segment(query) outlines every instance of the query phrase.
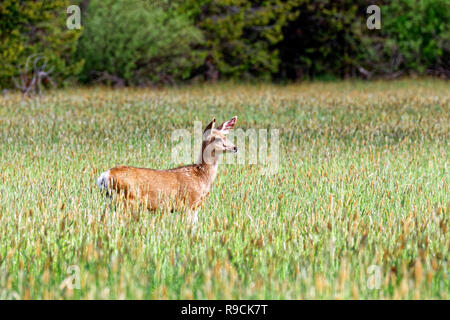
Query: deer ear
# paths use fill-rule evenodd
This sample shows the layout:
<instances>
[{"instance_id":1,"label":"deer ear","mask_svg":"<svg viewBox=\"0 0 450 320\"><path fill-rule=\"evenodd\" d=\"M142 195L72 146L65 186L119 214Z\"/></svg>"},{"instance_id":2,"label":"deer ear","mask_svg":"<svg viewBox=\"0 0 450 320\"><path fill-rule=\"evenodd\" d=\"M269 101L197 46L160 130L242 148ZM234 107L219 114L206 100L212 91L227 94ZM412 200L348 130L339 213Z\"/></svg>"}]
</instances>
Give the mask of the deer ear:
<instances>
[{"instance_id":1,"label":"deer ear","mask_svg":"<svg viewBox=\"0 0 450 320\"><path fill-rule=\"evenodd\" d=\"M204 132L209 131L207 130L212 130L214 128L216 120L214 117L213 120L208 124L204 130Z\"/></svg>"},{"instance_id":2,"label":"deer ear","mask_svg":"<svg viewBox=\"0 0 450 320\"><path fill-rule=\"evenodd\" d=\"M230 131L234 126L236 122L237 118L237 116L234 116L234 117L227 121L221 124L217 129L219 131L223 134L228 134Z\"/></svg>"},{"instance_id":3,"label":"deer ear","mask_svg":"<svg viewBox=\"0 0 450 320\"><path fill-rule=\"evenodd\" d=\"M205 128L203 132L203 138L206 139L208 138L209 134L210 134L212 129L214 129L215 125L215 123L216 119L214 117L213 119Z\"/></svg>"}]
</instances>

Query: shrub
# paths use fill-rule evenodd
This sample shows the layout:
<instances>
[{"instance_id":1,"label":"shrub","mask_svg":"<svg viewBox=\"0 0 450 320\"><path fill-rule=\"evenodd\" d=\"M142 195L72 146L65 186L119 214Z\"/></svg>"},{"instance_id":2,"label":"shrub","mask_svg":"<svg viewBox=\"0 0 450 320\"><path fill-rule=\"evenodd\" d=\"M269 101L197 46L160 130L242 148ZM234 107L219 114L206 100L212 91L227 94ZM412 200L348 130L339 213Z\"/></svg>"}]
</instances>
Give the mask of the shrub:
<instances>
[{"instance_id":1,"label":"shrub","mask_svg":"<svg viewBox=\"0 0 450 320\"><path fill-rule=\"evenodd\" d=\"M84 33L80 40L78 55L86 60L81 79L87 81L97 78L99 74L107 75L117 79L121 79L127 84L143 84L159 82L171 82L189 77L191 70L201 63L202 57L197 51L192 50L193 46L202 42L202 36L200 31L194 27L187 17L165 2L166 6L151 4L139 1L92 0L87 9Z\"/></svg>"},{"instance_id":2,"label":"shrub","mask_svg":"<svg viewBox=\"0 0 450 320\"><path fill-rule=\"evenodd\" d=\"M296 19L289 23L283 28L284 38L278 45L282 62L278 76L282 79L297 79L310 78L333 79L337 77L349 77L359 75L360 58L364 53L365 48L361 46L363 34L367 32L365 11L368 5L366 0L324 0L320 1L302 0L296 8L300 13Z\"/></svg>"},{"instance_id":3,"label":"shrub","mask_svg":"<svg viewBox=\"0 0 450 320\"><path fill-rule=\"evenodd\" d=\"M60 0L50 1L35 1L3 0L0 4L0 59L1 63L0 76L0 85L6 87L13 87L12 77L17 76L28 57L38 54L47 60L48 65L53 69L52 76L55 81L60 83L69 76L77 75L83 65L81 60L74 60L73 54L76 49L77 40L81 33L79 30L69 30L66 26L66 9L69 5L69 1Z\"/></svg>"},{"instance_id":4,"label":"shrub","mask_svg":"<svg viewBox=\"0 0 450 320\"><path fill-rule=\"evenodd\" d=\"M195 3L200 3L195 20L203 31L206 39L205 48L208 53L207 65L212 66L225 78L251 78L256 77L268 80L277 71L280 62L278 49L274 46L283 39L282 27L290 20L294 19L298 13L294 10L297 0L284 1L278 0L265 1L229 0L218 1L214 0L203 0Z\"/></svg>"},{"instance_id":5,"label":"shrub","mask_svg":"<svg viewBox=\"0 0 450 320\"><path fill-rule=\"evenodd\" d=\"M382 12L382 28L376 37L372 36L364 39L364 45L368 50L365 58L367 67L376 74L388 74L408 72L413 72L421 74L428 72L443 72L450 76L449 70L450 66L448 57L450 56L450 13L448 9L448 0L400 0L391 2L385 6L381 6Z\"/></svg>"}]
</instances>

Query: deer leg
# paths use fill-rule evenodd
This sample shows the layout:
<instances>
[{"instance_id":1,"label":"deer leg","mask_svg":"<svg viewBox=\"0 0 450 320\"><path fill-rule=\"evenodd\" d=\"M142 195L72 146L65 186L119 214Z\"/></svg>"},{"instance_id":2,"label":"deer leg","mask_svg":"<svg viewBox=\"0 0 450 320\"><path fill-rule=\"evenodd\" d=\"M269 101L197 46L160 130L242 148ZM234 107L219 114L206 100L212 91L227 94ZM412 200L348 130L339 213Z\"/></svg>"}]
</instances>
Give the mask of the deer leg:
<instances>
[{"instance_id":1,"label":"deer leg","mask_svg":"<svg viewBox=\"0 0 450 320\"><path fill-rule=\"evenodd\" d=\"M187 213L187 217L186 217L188 225L189 225L195 228L198 224L198 211L196 210L188 210Z\"/></svg>"}]
</instances>

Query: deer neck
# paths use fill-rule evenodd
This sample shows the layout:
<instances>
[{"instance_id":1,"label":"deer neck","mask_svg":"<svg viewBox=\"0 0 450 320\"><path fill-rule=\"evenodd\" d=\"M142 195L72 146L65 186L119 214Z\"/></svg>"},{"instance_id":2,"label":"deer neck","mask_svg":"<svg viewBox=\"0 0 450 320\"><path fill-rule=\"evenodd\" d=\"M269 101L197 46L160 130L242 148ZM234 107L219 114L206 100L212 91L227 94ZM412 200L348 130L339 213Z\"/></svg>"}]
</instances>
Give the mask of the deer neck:
<instances>
[{"instance_id":1,"label":"deer neck","mask_svg":"<svg viewBox=\"0 0 450 320\"><path fill-rule=\"evenodd\" d=\"M197 163L201 169L203 173L203 177L208 190L215 179L217 174L219 159L220 155L216 154L215 150L212 151L208 159L205 159L205 152L204 152L207 146L208 145L204 142L203 141L201 153L198 158Z\"/></svg>"}]
</instances>

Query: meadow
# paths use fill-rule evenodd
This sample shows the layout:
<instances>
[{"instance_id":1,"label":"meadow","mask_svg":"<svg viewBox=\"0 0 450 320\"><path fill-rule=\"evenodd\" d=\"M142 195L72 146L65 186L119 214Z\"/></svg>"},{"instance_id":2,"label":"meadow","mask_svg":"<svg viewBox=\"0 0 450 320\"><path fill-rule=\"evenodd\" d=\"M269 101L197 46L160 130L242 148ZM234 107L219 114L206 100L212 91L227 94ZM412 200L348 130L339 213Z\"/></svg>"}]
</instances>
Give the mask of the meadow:
<instances>
[{"instance_id":1,"label":"meadow","mask_svg":"<svg viewBox=\"0 0 450 320\"><path fill-rule=\"evenodd\" d=\"M450 184L449 165L450 89L448 82L430 79L385 81L316 82L282 86L278 85L222 84L163 89L68 88L45 92L44 96L24 99L15 94L0 98L0 299L449 299L449 236ZM120 164L164 169L176 166L171 160L171 133L179 128L191 130L195 120L205 125L215 116L219 122L238 114L237 129L279 129L279 167L275 174L261 174L258 164L223 164L208 198L200 212L197 227L187 226L184 213L128 211L114 205L97 190L96 179L101 172Z\"/></svg>"}]
</instances>

